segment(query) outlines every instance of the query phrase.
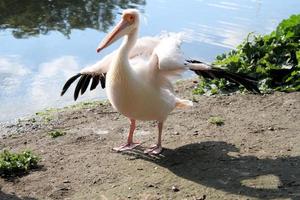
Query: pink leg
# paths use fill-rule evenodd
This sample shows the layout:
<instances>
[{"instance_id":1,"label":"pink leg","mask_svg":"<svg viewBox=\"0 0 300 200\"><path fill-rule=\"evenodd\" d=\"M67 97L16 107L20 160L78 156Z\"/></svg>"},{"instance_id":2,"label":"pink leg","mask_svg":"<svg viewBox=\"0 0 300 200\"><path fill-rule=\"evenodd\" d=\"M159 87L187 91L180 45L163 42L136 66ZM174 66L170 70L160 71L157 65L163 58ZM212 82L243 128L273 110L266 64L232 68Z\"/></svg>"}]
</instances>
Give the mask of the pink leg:
<instances>
[{"instance_id":1,"label":"pink leg","mask_svg":"<svg viewBox=\"0 0 300 200\"><path fill-rule=\"evenodd\" d=\"M133 140L133 134L136 127L135 124L136 120L132 119L130 119L131 125L130 123L130 128L127 140L127 143L122 145L118 147L113 148L113 150L117 151L118 152L126 151L127 150L131 150L140 145L140 143L134 143Z\"/></svg>"},{"instance_id":2,"label":"pink leg","mask_svg":"<svg viewBox=\"0 0 300 200\"><path fill-rule=\"evenodd\" d=\"M152 155L157 155L161 153L163 148L162 149L161 140L162 130L163 126L163 122L159 122L158 125L158 140L157 144L152 146L144 151L144 153Z\"/></svg>"}]
</instances>

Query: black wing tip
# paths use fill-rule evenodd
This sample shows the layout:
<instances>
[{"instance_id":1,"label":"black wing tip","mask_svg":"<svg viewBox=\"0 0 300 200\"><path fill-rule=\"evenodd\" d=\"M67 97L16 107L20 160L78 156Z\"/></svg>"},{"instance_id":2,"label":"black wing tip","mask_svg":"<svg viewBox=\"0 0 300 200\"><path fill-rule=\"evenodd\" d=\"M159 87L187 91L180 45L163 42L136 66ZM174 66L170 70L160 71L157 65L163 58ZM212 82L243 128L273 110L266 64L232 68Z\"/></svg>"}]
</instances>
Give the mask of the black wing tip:
<instances>
[{"instance_id":1,"label":"black wing tip","mask_svg":"<svg viewBox=\"0 0 300 200\"><path fill-rule=\"evenodd\" d=\"M262 94L258 87L255 85L255 87L253 87L253 92L256 94L261 95Z\"/></svg>"},{"instance_id":2,"label":"black wing tip","mask_svg":"<svg viewBox=\"0 0 300 200\"><path fill-rule=\"evenodd\" d=\"M211 69L204 70L200 70L190 69L192 71L197 74L197 75L202 76L205 78L224 78L230 81L244 86L246 89L255 94L261 94L261 92L258 87L258 81L254 78L247 75L235 73L230 72L223 69L212 66L211 65ZM190 59L191 60L186 60L186 62L191 63L200 63L207 64L201 61Z\"/></svg>"},{"instance_id":3,"label":"black wing tip","mask_svg":"<svg viewBox=\"0 0 300 200\"><path fill-rule=\"evenodd\" d=\"M63 88L60 95L63 96L70 86L76 79L82 75L81 73L77 73L77 74L73 76L68 79L63 87Z\"/></svg>"},{"instance_id":4,"label":"black wing tip","mask_svg":"<svg viewBox=\"0 0 300 200\"><path fill-rule=\"evenodd\" d=\"M66 90L62 90L60 94L60 96L63 96L65 94Z\"/></svg>"},{"instance_id":5,"label":"black wing tip","mask_svg":"<svg viewBox=\"0 0 300 200\"><path fill-rule=\"evenodd\" d=\"M76 86L74 93L74 101L76 101L78 97L83 84L84 84L85 80L87 76L86 74L83 74L79 80Z\"/></svg>"},{"instance_id":6,"label":"black wing tip","mask_svg":"<svg viewBox=\"0 0 300 200\"><path fill-rule=\"evenodd\" d=\"M106 85L106 74L104 73L102 73L100 77L100 81L102 89L104 89Z\"/></svg>"},{"instance_id":7,"label":"black wing tip","mask_svg":"<svg viewBox=\"0 0 300 200\"><path fill-rule=\"evenodd\" d=\"M90 89L91 91L95 89L99 83L100 78L99 75L97 75L93 77L92 83L90 87Z\"/></svg>"},{"instance_id":8,"label":"black wing tip","mask_svg":"<svg viewBox=\"0 0 300 200\"><path fill-rule=\"evenodd\" d=\"M84 83L83 84L81 90L81 94L82 96L85 92L90 82L90 80L92 77L92 75L87 75L87 76Z\"/></svg>"},{"instance_id":9,"label":"black wing tip","mask_svg":"<svg viewBox=\"0 0 300 200\"><path fill-rule=\"evenodd\" d=\"M80 78L75 88L74 95L74 100L75 102L78 98L80 94L83 95L87 89L91 79L92 79L92 83L90 87L90 90L92 90L96 88L100 81L102 89L106 88L105 87L106 77L106 73L104 73L97 75L83 74L79 73L69 78L66 82L60 94L62 96L64 95L70 86L74 81L80 77Z\"/></svg>"}]
</instances>

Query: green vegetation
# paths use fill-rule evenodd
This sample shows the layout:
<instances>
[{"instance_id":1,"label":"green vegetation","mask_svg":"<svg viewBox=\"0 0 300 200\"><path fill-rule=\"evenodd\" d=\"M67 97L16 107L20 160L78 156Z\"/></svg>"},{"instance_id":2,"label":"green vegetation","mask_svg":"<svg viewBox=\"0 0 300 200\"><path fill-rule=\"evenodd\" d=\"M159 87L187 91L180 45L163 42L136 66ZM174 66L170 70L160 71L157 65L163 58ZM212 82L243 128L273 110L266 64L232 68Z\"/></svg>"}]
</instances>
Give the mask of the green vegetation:
<instances>
[{"instance_id":1,"label":"green vegetation","mask_svg":"<svg viewBox=\"0 0 300 200\"><path fill-rule=\"evenodd\" d=\"M221 117L217 116L213 116L209 118L208 121L209 123L214 124L218 126L224 125L224 119Z\"/></svg>"},{"instance_id":2,"label":"green vegetation","mask_svg":"<svg viewBox=\"0 0 300 200\"><path fill-rule=\"evenodd\" d=\"M54 116L54 113L56 113L60 110L56 108L48 108L50 109L46 109L43 111L38 112L37 111L36 116L38 116L46 123L51 122L49 121L53 120Z\"/></svg>"},{"instance_id":3,"label":"green vegetation","mask_svg":"<svg viewBox=\"0 0 300 200\"><path fill-rule=\"evenodd\" d=\"M104 105L108 102L106 100L104 101L86 101L82 102L69 106L62 108L65 109L80 109L93 108L99 106Z\"/></svg>"},{"instance_id":4,"label":"green vegetation","mask_svg":"<svg viewBox=\"0 0 300 200\"><path fill-rule=\"evenodd\" d=\"M0 175L3 176L11 176L23 174L29 171L30 169L37 168L40 158L32 153L31 151L24 151L20 153L13 153L7 150L4 150L4 151L0 153Z\"/></svg>"},{"instance_id":5,"label":"green vegetation","mask_svg":"<svg viewBox=\"0 0 300 200\"><path fill-rule=\"evenodd\" d=\"M56 113L63 112L61 111L73 110L82 109L95 108L95 107L107 104L107 101L84 101L86 102L81 102L73 105L67 106L63 108L49 108L42 111L36 113L36 116L40 117L43 121L44 123L48 123L54 119ZM36 119L34 118L30 120L33 120L35 123Z\"/></svg>"},{"instance_id":6,"label":"green vegetation","mask_svg":"<svg viewBox=\"0 0 300 200\"><path fill-rule=\"evenodd\" d=\"M61 130L53 130L49 132L48 135L52 138L56 138L62 136L63 136L67 133L65 131Z\"/></svg>"},{"instance_id":7,"label":"green vegetation","mask_svg":"<svg viewBox=\"0 0 300 200\"><path fill-rule=\"evenodd\" d=\"M298 15L292 15L289 19L283 20L273 32L265 36L250 34L248 36L236 49L218 56L212 65L232 72L245 74L258 80L259 82L259 89L265 93L273 91L282 91L287 92L300 91L300 14ZM231 92L239 90L243 91L245 89L223 79L208 79L202 78L202 80L194 91L194 94L214 94L218 93Z\"/></svg>"}]
</instances>

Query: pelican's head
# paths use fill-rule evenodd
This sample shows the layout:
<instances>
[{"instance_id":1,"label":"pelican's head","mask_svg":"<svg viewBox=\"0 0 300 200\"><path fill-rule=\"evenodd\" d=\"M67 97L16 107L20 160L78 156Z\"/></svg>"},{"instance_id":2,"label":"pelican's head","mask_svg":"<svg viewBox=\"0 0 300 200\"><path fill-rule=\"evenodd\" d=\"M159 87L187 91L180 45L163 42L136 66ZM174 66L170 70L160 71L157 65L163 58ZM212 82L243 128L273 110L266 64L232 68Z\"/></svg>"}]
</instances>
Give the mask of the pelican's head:
<instances>
[{"instance_id":1,"label":"pelican's head","mask_svg":"<svg viewBox=\"0 0 300 200\"><path fill-rule=\"evenodd\" d=\"M99 52L103 49L107 47L114 42L120 38L131 33L135 31L137 31L139 24L139 11L135 9L127 9L123 11L122 17L120 21L114 28L102 41L99 45L97 49L97 52Z\"/></svg>"}]
</instances>

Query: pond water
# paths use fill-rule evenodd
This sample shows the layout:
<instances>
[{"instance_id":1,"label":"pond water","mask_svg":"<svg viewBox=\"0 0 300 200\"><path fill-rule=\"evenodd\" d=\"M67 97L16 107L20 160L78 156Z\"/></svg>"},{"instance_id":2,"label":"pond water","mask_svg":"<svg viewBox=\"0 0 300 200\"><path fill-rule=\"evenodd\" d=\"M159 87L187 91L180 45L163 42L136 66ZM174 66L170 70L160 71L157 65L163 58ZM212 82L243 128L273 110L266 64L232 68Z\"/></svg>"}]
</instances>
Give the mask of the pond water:
<instances>
[{"instance_id":1,"label":"pond water","mask_svg":"<svg viewBox=\"0 0 300 200\"><path fill-rule=\"evenodd\" d=\"M76 73L85 66L92 64L117 47L118 43L99 54L94 51L105 34L120 18L120 14L124 8L134 7L141 10L143 16L140 31L140 36L157 35L163 32L185 32L186 40L183 44L182 48L187 58L195 58L208 62L212 62L216 55L228 51L233 48L245 38L249 32L262 33L270 33L282 19L287 18L292 14L300 14L300 1L292 0L193 0L186 1L180 0L128 0L124 1L116 0L109 1L103 0L56 0L40 1L30 0L26 1L10 0L2 0L0 6L0 121L3 122L26 116L48 107L62 107L73 103L72 87L65 96L60 97L61 88L68 77ZM91 92L86 92L84 96L79 97L79 101L105 98L105 92L99 88Z\"/></svg>"}]
</instances>

